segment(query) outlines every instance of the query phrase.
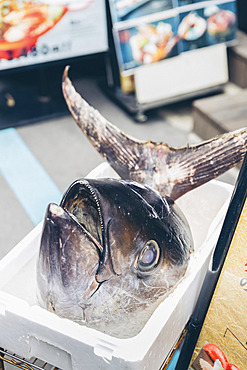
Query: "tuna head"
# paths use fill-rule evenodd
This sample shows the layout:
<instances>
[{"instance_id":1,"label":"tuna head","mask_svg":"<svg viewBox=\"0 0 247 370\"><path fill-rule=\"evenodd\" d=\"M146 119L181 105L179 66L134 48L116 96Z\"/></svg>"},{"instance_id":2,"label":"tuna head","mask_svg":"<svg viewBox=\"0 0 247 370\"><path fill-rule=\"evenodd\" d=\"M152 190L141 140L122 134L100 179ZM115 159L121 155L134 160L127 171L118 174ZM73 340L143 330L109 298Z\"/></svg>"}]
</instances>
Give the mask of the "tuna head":
<instances>
[{"instance_id":1,"label":"tuna head","mask_svg":"<svg viewBox=\"0 0 247 370\"><path fill-rule=\"evenodd\" d=\"M185 273L193 246L190 229L182 213L174 202L168 197L161 197L159 193L147 186L115 179L101 179L99 180L77 180L69 187L59 206L53 204L49 205L45 219L37 268L38 298L42 306L60 316L97 328L103 323L106 328L117 328L119 324L130 320L132 316L150 307L163 297L179 282Z\"/></svg>"}]
</instances>

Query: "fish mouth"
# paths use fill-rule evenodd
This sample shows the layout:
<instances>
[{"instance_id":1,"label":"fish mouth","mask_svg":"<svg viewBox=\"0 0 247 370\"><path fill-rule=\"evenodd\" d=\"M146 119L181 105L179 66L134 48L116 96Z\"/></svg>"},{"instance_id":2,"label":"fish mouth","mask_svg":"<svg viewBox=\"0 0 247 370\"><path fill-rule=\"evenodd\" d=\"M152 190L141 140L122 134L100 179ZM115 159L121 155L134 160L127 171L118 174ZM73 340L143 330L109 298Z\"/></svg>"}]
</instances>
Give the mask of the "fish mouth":
<instances>
[{"instance_id":1,"label":"fish mouth","mask_svg":"<svg viewBox=\"0 0 247 370\"><path fill-rule=\"evenodd\" d=\"M47 208L41 239L41 243L37 265L38 287L38 299L42 306L43 306L54 311L58 309L56 303L60 304L57 300L58 292L65 307L70 304L67 298L70 297L71 301L77 306L79 301L79 306L85 305L91 297L98 289L100 285L96 279L96 275L100 265L100 255L102 247L98 239L91 235L87 229L81 225L75 216L59 205L51 203Z\"/></svg>"},{"instance_id":2,"label":"fish mouth","mask_svg":"<svg viewBox=\"0 0 247 370\"><path fill-rule=\"evenodd\" d=\"M84 234L89 241L94 244L98 252L100 261L102 261L104 257L105 246L104 239L105 231L102 211L99 198L96 193L94 189L87 180L77 180L69 187L67 191L64 195L61 201L60 206L70 214L73 219L80 224L80 225Z\"/></svg>"},{"instance_id":3,"label":"fish mouth","mask_svg":"<svg viewBox=\"0 0 247 370\"><path fill-rule=\"evenodd\" d=\"M114 266L108 240L110 227L112 219L112 215L110 203L104 193L106 189L102 189L96 180L91 180L81 179L75 181L68 189L61 201L60 206L73 217L80 226L82 231L91 245L96 247L99 257L98 264L98 268L95 275L96 282L100 284L110 279L119 275ZM106 186L110 192L111 187Z\"/></svg>"}]
</instances>

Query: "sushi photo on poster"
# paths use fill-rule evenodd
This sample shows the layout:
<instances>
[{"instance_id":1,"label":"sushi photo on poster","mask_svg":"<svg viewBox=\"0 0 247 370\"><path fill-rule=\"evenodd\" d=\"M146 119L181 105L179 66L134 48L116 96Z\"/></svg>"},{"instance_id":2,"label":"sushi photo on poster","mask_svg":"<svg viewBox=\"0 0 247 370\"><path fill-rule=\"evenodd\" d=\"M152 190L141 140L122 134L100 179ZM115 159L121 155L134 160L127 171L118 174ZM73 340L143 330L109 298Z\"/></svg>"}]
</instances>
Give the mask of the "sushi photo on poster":
<instances>
[{"instance_id":1,"label":"sushi photo on poster","mask_svg":"<svg viewBox=\"0 0 247 370\"><path fill-rule=\"evenodd\" d=\"M243 370L247 368L247 323L246 318L247 296L247 236L246 232L247 228L247 202L246 199L236 227L227 256L210 305L192 357L191 366L192 370Z\"/></svg>"},{"instance_id":2,"label":"sushi photo on poster","mask_svg":"<svg viewBox=\"0 0 247 370\"><path fill-rule=\"evenodd\" d=\"M25 66L57 60L85 55L108 50L107 32L104 0L46 0L42 1L32 0L28 1L20 0L0 0L0 70Z\"/></svg>"},{"instance_id":3,"label":"sushi photo on poster","mask_svg":"<svg viewBox=\"0 0 247 370\"><path fill-rule=\"evenodd\" d=\"M118 53L120 68L125 71L144 65L150 64L179 54L178 45L179 40L177 34L178 20L177 13L173 11L163 13L163 17L152 21L150 17L127 28L117 30L115 33L116 46L118 47Z\"/></svg>"},{"instance_id":4,"label":"sushi photo on poster","mask_svg":"<svg viewBox=\"0 0 247 370\"><path fill-rule=\"evenodd\" d=\"M225 1L219 0L197 1L187 0L191 2L183 6L181 2L171 2L169 6L173 5L174 9L147 15L113 24L113 33L120 71L127 75L133 73L132 69L145 65L151 64L172 57L177 56L181 53L221 43L224 43L229 46L235 42L237 29L236 0L229 0Z\"/></svg>"},{"instance_id":5,"label":"sushi photo on poster","mask_svg":"<svg viewBox=\"0 0 247 370\"><path fill-rule=\"evenodd\" d=\"M234 40L236 36L237 25L236 8L236 1L220 2L212 2L201 8L197 6L182 8L186 10L179 13L179 18L180 16L178 31L178 36L180 37L182 50L183 52L220 43L228 43Z\"/></svg>"}]
</instances>

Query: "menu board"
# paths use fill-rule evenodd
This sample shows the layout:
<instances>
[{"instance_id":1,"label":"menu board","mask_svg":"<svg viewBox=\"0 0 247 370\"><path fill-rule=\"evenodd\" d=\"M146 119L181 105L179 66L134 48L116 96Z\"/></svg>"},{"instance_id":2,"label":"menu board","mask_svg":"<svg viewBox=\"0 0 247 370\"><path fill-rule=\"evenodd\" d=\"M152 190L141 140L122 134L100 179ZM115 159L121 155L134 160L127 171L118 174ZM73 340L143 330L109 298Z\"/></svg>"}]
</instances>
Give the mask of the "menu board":
<instances>
[{"instance_id":1,"label":"menu board","mask_svg":"<svg viewBox=\"0 0 247 370\"><path fill-rule=\"evenodd\" d=\"M230 2L218 3L213 2L201 8L198 4L192 8L181 8L181 11L179 15L179 23L178 34L180 38L182 51L186 51L198 48L217 44L223 42L227 43L234 39L237 27L236 16L236 6L235 2L231 1Z\"/></svg>"},{"instance_id":2,"label":"menu board","mask_svg":"<svg viewBox=\"0 0 247 370\"><path fill-rule=\"evenodd\" d=\"M153 63L179 54L178 45L178 37L176 36L178 24L177 21L176 12L172 11L164 12L162 18L153 16L149 18L144 22L142 21L129 23L128 28L118 29L114 34L119 50L118 54L121 59L121 67L125 70L135 68L141 65Z\"/></svg>"},{"instance_id":3,"label":"menu board","mask_svg":"<svg viewBox=\"0 0 247 370\"><path fill-rule=\"evenodd\" d=\"M196 0L109 0L113 25L113 32L117 54L120 71L126 75L133 73L133 68L157 62L167 58L179 55L181 53L220 43L230 43L235 39L237 27L236 6L236 0L208 0L206 1Z\"/></svg>"},{"instance_id":4,"label":"menu board","mask_svg":"<svg viewBox=\"0 0 247 370\"><path fill-rule=\"evenodd\" d=\"M202 0L177 0L178 7L179 6L184 6L189 4L193 4L202 2ZM215 0L210 0L213 1Z\"/></svg>"},{"instance_id":5,"label":"menu board","mask_svg":"<svg viewBox=\"0 0 247 370\"><path fill-rule=\"evenodd\" d=\"M243 370L247 368L247 323L246 318L247 296L247 200L246 200L240 216L219 280L200 334L193 356L191 366L193 370L213 369L222 370Z\"/></svg>"},{"instance_id":6,"label":"menu board","mask_svg":"<svg viewBox=\"0 0 247 370\"><path fill-rule=\"evenodd\" d=\"M150 0L112 0L110 3L112 16L113 20L113 23L125 22L129 20L136 19L141 17L159 13L168 10L175 8L176 0L156 0L158 1Z\"/></svg>"},{"instance_id":7,"label":"menu board","mask_svg":"<svg viewBox=\"0 0 247 370\"><path fill-rule=\"evenodd\" d=\"M108 47L106 19L106 13L104 0L33 0L29 1L19 0L0 0L0 70L36 64L96 53L106 51Z\"/></svg>"}]
</instances>

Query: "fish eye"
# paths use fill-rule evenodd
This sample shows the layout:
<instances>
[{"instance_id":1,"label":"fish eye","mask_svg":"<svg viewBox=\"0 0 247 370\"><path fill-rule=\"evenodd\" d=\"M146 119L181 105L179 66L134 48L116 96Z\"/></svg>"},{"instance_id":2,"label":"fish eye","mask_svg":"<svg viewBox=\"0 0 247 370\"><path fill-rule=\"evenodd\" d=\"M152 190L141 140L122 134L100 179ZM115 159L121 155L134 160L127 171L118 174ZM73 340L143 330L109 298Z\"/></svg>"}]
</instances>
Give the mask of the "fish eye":
<instances>
[{"instance_id":1,"label":"fish eye","mask_svg":"<svg viewBox=\"0 0 247 370\"><path fill-rule=\"evenodd\" d=\"M137 259L136 263L136 267L141 273L149 272L154 268L156 267L159 261L160 253L160 248L158 244L155 240L149 240L144 246L140 254Z\"/></svg>"}]
</instances>

